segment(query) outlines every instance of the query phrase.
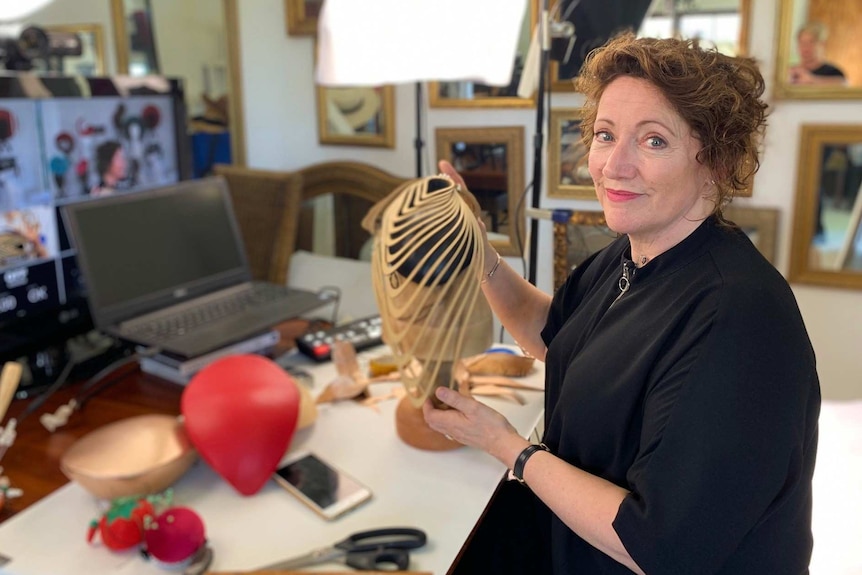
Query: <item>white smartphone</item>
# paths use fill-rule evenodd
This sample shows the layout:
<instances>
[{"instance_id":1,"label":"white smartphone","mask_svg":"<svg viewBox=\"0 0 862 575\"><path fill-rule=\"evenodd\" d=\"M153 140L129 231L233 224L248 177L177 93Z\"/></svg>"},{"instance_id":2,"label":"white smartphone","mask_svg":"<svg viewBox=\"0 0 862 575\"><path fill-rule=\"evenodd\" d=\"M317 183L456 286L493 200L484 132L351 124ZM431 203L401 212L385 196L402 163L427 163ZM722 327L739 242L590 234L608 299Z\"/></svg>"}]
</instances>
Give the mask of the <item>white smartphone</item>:
<instances>
[{"instance_id":1,"label":"white smartphone","mask_svg":"<svg viewBox=\"0 0 862 575\"><path fill-rule=\"evenodd\" d=\"M331 520L369 500L372 495L371 490L346 473L325 461L316 455L307 451L302 451L291 455L276 471L274 475L275 481L325 519Z\"/></svg>"}]
</instances>

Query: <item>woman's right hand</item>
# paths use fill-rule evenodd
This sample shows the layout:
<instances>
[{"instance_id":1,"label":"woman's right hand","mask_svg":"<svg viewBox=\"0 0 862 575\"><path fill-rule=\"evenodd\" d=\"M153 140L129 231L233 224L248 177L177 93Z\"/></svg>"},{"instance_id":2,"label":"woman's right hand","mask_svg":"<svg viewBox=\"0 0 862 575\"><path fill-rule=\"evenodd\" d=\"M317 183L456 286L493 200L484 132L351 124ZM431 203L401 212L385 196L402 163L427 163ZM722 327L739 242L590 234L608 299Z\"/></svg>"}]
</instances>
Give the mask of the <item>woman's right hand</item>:
<instances>
[{"instance_id":1,"label":"woman's right hand","mask_svg":"<svg viewBox=\"0 0 862 575\"><path fill-rule=\"evenodd\" d=\"M468 190L467 186L463 178L448 160L440 160L438 163L438 168L441 173L449 177L457 184L461 186L464 190Z\"/></svg>"}]
</instances>

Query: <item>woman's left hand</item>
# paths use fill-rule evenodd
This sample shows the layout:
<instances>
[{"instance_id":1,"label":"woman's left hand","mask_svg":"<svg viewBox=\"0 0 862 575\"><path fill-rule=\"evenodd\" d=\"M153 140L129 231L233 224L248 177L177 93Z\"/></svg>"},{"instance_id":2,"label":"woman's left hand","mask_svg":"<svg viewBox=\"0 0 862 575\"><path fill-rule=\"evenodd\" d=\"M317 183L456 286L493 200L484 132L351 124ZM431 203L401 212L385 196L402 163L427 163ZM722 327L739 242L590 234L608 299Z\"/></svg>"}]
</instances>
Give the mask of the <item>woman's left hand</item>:
<instances>
[{"instance_id":1,"label":"woman's left hand","mask_svg":"<svg viewBox=\"0 0 862 575\"><path fill-rule=\"evenodd\" d=\"M518 454L527 442L503 415L471 397L465 396L454 390L444 387L438 387L435 394L437 398L452 409L436 409L428 399L423 406L423 413L426 421L431 428L465 445L475 447L487 452L508 466L514 462L508 460L511 453Z\"/></svg>"},{"instance_id":2,"label":"woman's left hand","mask_svg":"<svg viewBox=\"0 0 862 575\"><path fill-rule=\"evenodd\" d=\"M814 77L808 70L801 66L795 66L790 69L791 84L812 84L815 82Z\"/></svg>"}]
</instances>

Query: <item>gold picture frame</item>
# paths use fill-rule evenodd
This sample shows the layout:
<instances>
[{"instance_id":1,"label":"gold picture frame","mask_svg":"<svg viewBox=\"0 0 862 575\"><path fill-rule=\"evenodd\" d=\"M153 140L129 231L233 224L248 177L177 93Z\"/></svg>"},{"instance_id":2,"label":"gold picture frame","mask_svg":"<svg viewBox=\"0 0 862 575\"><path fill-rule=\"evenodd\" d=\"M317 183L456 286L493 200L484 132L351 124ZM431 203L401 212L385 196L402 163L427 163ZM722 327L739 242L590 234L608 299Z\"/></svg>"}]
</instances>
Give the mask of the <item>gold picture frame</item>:
<instances>
[{"instance_id":1,"label":"gold picture frame","mask_svg":"<svg viewBox=\"0 0 862 575\"><path fill-rule=\"evenodd\" d=\"M791 282L842 288L862 289L862 250L860 246L862 230L862 135L862 125L810 124L801 126L801 131L789 274L788 278Z\"/></svg>"},{"instance_id":2,"label":"gold picture frame","mask_svg":"<svg viewBox=\"0 0 862 575\"><path fill-rule=\"evenodd\" d=\"M829 99L862 99L862 66L859 62L859 51L856 47L858 31L862 25L862 14L857 3L813 2L806 0L779 0L777 24L778 43L776 53L775 78L773 96L777 99L820 100ZM825 44L825 58L843 70L847 75L848 85L800 85L791 82L791 63L794 59L797 34L801 26L810 21L815 21L827 26L828 32Z\"/></svg>"},{"instance_id":3,"label":"gold picture frame","mask_svg":"<svg viewBox=\"0 0 862 575\"><path fill-rule=\"evenodd\" d=\"M777 258L777 229L780 210L776 208L735 205L731 204L723 209L723 214L726 219L735 223L748 235L752 242L770 263L776 266Z\"/></svg>"},{"instance_id":4,"label":"gold picture frame","mask_svg":"<svg viewBox=\"0 0 862 575\"><path fill-rule=\"evenodd\" d=\"M395 148L395 138L394 87L390 85L372 87L361 86L353 87L316 87L319 143L326 145L370 146Z\"/></svg>"},{"instance_id":5,"label":"gold picture frame","mask_svg":"<svg viewBox=\"0 0 862 575\"><path fill-rule=\"evenodd\" d=\"M229 125L231 141L232 163L241 166L246 164L246 142L244 112L243 74L240 49L239 12L238 0L221 0L214 4L213 8L221 11L220 17L206 21L207 29L214 38L223 38L223 49L226 56L227 74L227 98ZM111 0L111 24L113 32L116 61L115 72L120 75L130 75L130 63L133 59L139 59L141 55L134 55L131 50L131 36L134 32L127 25L128 11L141 4L133 0ZM183 73L172 74L163 70L153 70L155 74L183 76ZM161 33L158 28L154 28L154 37L160 37ZM193 42L196 35L187 36L189 42ZM223 22L223 29L218 26L217 22ZM182 65L190 65L185 60Z\"/></svg>"},{"instance_id":6,"label":"gold picture frame","mask_svg":"<svg viewBox=\"0 0 862 575\"><path fill-rule=\"evenodd\" d=\"M604 213L600 211L574 211L566 223L554 222L553 227L553 285L555 291L563 284L571 271L591 255L609 244L620 236L607 227Z\"/></svg>"},{"instance_id":7,"label":"gold picture frame","mask_svg":"<svg viewBox=\"0 0 862 575\"><path fill-rule=\"evenodd\" d=\"M320 9L322 5L322 0L285 0L286 26L288 35L297 36L316 36L317 30L317 21Z\"/></svg>"},{"instance_id":8,"label":"gold picture frame","mask_svg":"<svg viewBox=\"0 0 862 575\"><path fill-rule=\"evenodd\" d=\"M67 56L62 59L62 73L71 75L92 76L104 75L107 71L105 59L105 44L103 27L99 24L69 24L67 25L48 25L43 28L48 32L55 32L67 34L76 34L80 37L82 45L82 55L77 57Z\"/></svg>"},{"instance_id":9,"label":"gold picture frame","mask_svg":"<svg viewBox=\"0 0 862 575\"><path fill-rule=\"evenodd\" d=\"M556 198L583 199L596 200L595 187L588 171L588 157L587 150L582 141L580 127L582 108L567 108L565 109L555 109L550 111L550 121L548 175L547 197Z\"/></svg>"},{"instance_id":10,"label":"gold picture frame","mask_svg":"<svg viewBox=\"0 0 862 575\"><path fill-rule=\"evenodd\" d=\"M504 127L458 128L437 128L435 132L437 160L449 160L464 179L467 186L479 202L491 243L502 256L518 256L522 254L525 237L524 195L525 191L524 161L524 145L525 131L523 126Z\"/></svg>"}]
</instances>

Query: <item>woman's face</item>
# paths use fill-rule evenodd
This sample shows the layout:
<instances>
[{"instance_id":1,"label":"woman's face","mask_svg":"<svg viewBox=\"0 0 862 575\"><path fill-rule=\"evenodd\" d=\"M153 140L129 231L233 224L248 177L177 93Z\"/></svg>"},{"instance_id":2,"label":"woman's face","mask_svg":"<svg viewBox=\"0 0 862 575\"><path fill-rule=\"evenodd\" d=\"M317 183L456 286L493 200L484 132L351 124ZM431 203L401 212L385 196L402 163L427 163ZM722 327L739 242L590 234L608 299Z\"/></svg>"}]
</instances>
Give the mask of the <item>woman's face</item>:
<instances>
[{"instance_id":1,"label":"woman's face","mask_svg":"<svg viewBox=\"0 0 862 575\"><path fill-rule=\"evenodd\" d=\"M810 61L816 61L820 59L820 44L816 36L812 33L808 31L803 31L798 34L797 42L797 46L801 60L805 62Z\"/></svg>"},{"instance_id":2,"label":"woman's face","mask_svg":"<svg viewBox=\"0 0 862 575\"><path fill-rule=\"evenodd\" d=\"M708 169L695 158L702 146L689 126L654 85L647 80L623 76L611 82L606 88L598 104L593 140L589 156L589 169L609 227L615 231L629 235L633 243L654 244L662 251L679 242L698 226L713 210L714 204L704 197L715 192Z\"/></svg>"},{"instance_id":3,"label":"woman's face","mask_svg":"<svg viewBox=\"0 0 862 575\"><path fill-rule=\"evenodd\" d=\"M125 155L122 148L118 148L115 152L113 156L109 167L108 174L114 178L121 179L125 176L127 167L126 162Z\"/></svg>"}]
</instances>

